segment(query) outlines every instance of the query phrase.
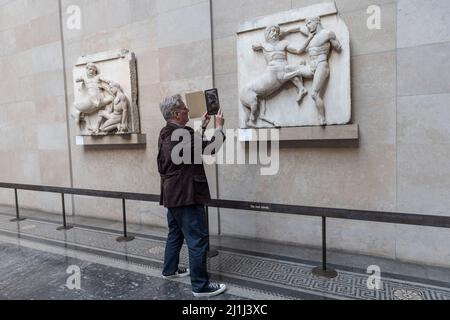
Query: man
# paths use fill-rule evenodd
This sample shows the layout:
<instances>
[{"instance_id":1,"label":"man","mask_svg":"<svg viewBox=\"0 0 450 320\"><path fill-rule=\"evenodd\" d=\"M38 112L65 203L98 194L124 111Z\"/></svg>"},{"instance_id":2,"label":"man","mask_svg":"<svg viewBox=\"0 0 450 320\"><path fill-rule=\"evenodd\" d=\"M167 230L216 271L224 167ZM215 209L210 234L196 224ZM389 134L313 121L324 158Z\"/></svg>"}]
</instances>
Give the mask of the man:
<instances>
[{"instance_id":1,"label":"man","mask_svg":"<svg viewBox=\"0 0 450 320\"><path fill-rule=\"evenodd\" d=\"M202 154L207 146L213 143L220 147L225 139L223 132L224 119L223 114L220 110L215 121L217 128L212 141L203 141L203 133L197 133L191 128L185 125L189 122L189 111L179 95L164 98L159 107L168 124L161 130L158 145L158 169L161 176L161 197L160 204L169 209L167 215L169 230L166 246L162 276L167 279L181 277L190 275L193 295L197 297L209 297L223 293L226 289L225 284L210 283L207 268L208 230L204 205L210 198L209 187L202 162L197 163L193 161L197 154ZM189 251L189 269L179 267L179 255L185 238ZM181 143L188 147L187 151L191 151L191 157L186 161L179 161L179 157L183 156L173 150ZM210 117L205 113L202 119L202 128L204 132L210 121ZM184 138L181 142L176 137ZM180 130L185 133L180 135ZM189 142L186 142L186 134ZM186 151L185 147L182 152Z\"/></svg>"}]
</instances>

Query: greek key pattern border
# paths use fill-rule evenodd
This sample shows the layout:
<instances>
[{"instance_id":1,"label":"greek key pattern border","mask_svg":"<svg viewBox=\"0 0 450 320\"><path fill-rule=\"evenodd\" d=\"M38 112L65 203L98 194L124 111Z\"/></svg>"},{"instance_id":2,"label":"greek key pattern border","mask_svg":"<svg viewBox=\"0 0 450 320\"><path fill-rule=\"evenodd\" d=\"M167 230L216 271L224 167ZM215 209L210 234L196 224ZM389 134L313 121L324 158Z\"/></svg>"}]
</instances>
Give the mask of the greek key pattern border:
<instances>
[{"instance_id":1,"label":"greek key pattern border","mask_svg":"<svg viewBox=\"0 0 450 320\"><path fill-rule=\"evenodd\" d=\"M249 283L269 285L275 291L271 294L281 296L276 292L277 288L333 299L395 300L450 300L450 289L426 284L426 279L421 283L392 278L382 278L381 289L377 290L369 290L367 284L368 274L338 270L338 277L330 280L316 277L310 272L314 266L308 264L269 258L233 252L229 250L222 250L218 256L209 260L209 271L216 274L235 279L242 279ZM75 228L67 232L59 232L55 230L56 224L29 219L19 224L8 221L12 217L0 214L0 230L14 234L21 234L33 237L70 244L89 249L97 249L107 252L125 255L159 263L163 262L165 242L157 240L137 237L134 241L126 243L119 243L115 241L117 234L112 232L103 232L86 228ZM188 265L188 257L187 248L183 246L180 259L182 264ZM254 290L260 290L255 286Z\"/></svg>"}]
</instances>

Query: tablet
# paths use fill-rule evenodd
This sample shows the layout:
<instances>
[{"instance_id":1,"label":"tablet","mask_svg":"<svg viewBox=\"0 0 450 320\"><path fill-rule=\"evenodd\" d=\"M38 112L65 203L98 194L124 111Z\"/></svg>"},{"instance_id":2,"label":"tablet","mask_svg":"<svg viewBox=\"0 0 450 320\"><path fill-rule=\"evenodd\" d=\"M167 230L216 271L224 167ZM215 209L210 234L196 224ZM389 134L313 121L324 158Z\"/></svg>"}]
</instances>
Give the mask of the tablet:
<instances>
[{"instance_id":1,"label":"tablet","mask_svg":"<svg viewBox=\"0 0 450 320\"><path fill-rule=\"evenodd\" d=\"M217 115L220 109L220 106L218 94L218 91L215 87L214 89L206 90L205 93L206 106L208 115Z\"/></svg>"}]
</instances>

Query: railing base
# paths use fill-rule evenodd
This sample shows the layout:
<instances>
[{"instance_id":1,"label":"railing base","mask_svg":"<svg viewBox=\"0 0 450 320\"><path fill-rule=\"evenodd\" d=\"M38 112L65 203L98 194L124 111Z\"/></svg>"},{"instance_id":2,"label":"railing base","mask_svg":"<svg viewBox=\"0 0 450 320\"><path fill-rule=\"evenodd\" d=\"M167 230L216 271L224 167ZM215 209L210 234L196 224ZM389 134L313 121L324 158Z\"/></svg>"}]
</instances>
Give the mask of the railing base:
<instances>
[{"instance_id":1,"label":"railing base","mask_svg":"<svg viewBox=\"0 0 450 320\"><path fill-rule=\"evenodd\" d=\"M312 270L312 274L315 276L330 279L336 278L338 274L336 270L332 269L328 269L324 270L323 267L317 267Z\"/></svg>"},{"instance_id":2,"label":"railing base","mask_svg":"<svg viewBox=\"0 0 450 320\"><path fill-rule=\"evenodd\" d=\"M68 226L63 226L56 228L57 231L68 230L72 229L75 227L71 225L66 225Z\"/></svg>"},{"instance_id":3,"label":"railing base","mask_svg":"<svg viewBox=\"0 0 450 320\"><path fill-rule=\"evenodd\" d=\"M212 249L209 251L208 252L207 257L210 258L212 258L218 256L219 254L218 250Z\"/></svg>"},{"instance_id":4,"label":"railing base","mask_svg":"<svg viewBox=\"0 0 450 320\"><path fill-rule=\"evenodd\" d=\"M136 238L133 236L122 237L124 236L120 237L119 237L115 240L118 242L129 242L134 240Z\"/></svg>"},{"instance_id":5,"label":"railing base","mask_svg":"<svg viewBox=\"0 0 450 320\"><path fill-rule=\"evenodd\" d=\"M11 219L10 222L18 222L26 220L26 218L13 218L15 219Z\"/></svg>"}]
</instances>

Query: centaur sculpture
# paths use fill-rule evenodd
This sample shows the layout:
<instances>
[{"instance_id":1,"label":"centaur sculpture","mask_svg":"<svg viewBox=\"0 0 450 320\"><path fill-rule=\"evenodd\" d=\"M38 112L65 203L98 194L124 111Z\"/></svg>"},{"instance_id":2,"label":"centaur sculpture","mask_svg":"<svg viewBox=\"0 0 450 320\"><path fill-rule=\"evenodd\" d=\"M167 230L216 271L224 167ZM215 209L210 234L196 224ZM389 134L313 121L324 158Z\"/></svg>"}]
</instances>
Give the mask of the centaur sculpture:
<instances>
[{"instance_id":1,"label":"centaur sculpture","mask_svg":"<svg viewBox=\"0 0 450 320\"><path fill-rule=\"evenodd\" d=\"M328 58L332 46L337 51L341 51L341 46L334 32L324 29L318 16L306 19L306 28L295 28L282 32L278 25L273 25L266 28L265 33L265 42L251 46L254 51L263 51L267 66L264 73L256 79L244 87L240 94L240 99L246 113L246 126L255 128L258 118L274 126L278 125L265 117L265 103L260 107L260 102L281 89L283 85L289 82L293 83L297 89L297 101L299 105L304 97L308 93L304 86L303 78L313 78L312 92L311 96L315 103L319 116L320 125L326 125L325 105L322 98L323 90L330 73ZM305 43L297 48L287 41L283 39L287 34L299 32L307 36ZM310 59L309 66L303 60L297 65L288 65L287 52L295 54L309 53Z\"/></svg>"}]
</instances>

